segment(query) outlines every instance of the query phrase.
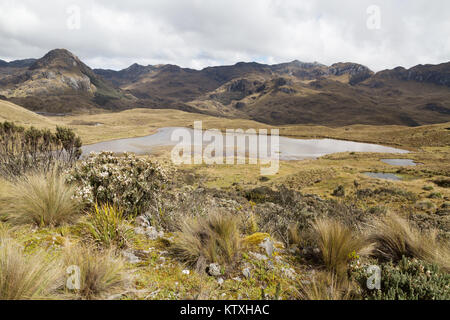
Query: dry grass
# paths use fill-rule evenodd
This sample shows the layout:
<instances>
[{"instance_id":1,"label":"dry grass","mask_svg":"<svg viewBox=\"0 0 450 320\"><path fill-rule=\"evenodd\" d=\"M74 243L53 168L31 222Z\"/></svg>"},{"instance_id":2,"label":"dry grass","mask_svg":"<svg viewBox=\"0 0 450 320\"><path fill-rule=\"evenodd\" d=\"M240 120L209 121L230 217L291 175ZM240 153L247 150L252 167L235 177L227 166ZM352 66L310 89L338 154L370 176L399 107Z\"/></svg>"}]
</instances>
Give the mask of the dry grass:
<instances>
[{"instance_id":1,"label":"dry grass","mask_svg":"<svg viewBox=\"0 0 450 320\"><path fill-rule=\"evenodd\" d=\"M51 299L57 297L58 291L61 287L63 283L63 274L61 266L56 260L52 260L47 257L43 251L37 251L31 254L25 255L22 248L17 242L10 238L5 230L0 230L0 300L6 300Z\"/></svg>"},{"instance_id":2,"label":"dry grass","mask_svg":"<svg viewBox=\"0 0 450 320\"><path fill-rule=\"evenodd\" d=\"M127 279L125 276L125 263L119 258L115 257L114 253L115 249L110 249L102 251L97 251L92 248L78 245L66 247L62 257L65 267L75 266L79 268L79 289L72 290L66 289L78 298L83 299L104 299L113 294L120 292L126 285Z\"/></svg>"},{"instance_id":3,"label":"dry grass","mask_svg":"<svg viewBox=\"0 0 450 320\"><path fill-rule=\"evenodd\" d=\"M230 215L214 213L210 216L187 220L182 224L181 229L176 235L174 242L171 247L171 251L176 258L199 271L204 271L207 263L218 263L223 266L231 265L238 258L241 248L241 243L238 219Z\"/></svg>"},{"instance_id":4,"label":"dry grass","mask_svg":"<svg viewBox=\"0 0 450 320\"><path fill-rule=\"evenodd\" d=\"M321 259L327 269L339 276L340 276L346 273L348 264L351 258L352 253L364 253L365 241L358 236L355 232L348 227L343 225L339 222L332 219L324 218L318 219L313 223L313 229L315 232L317 240L316 240L321 253Z\"/></svg>"},{"instance_id":5,"label":"dry grass","mask_svg":"<svg viewBox=\"0 0 450 320\"><path fill-rule=\"evenodd\" d=\"M450 269L450 251L448 245L437 241L437 232L433 230L424 233L410 225L408 221L394 213L390 213L385 216L375 220L372 232L369 236L369 240L375 244L374 255L382 259L387 260L397 261L401 260L403 256L414 258L438 265L448 272Z\"/></svg>"},{"instance_id":6,"label":"dry grass","mask_svg":"<svg viewBox=\"0 0 450 320\"><path fill-rule=\"evenodd\" d=\"M65 223L72 222L80 211L80 202L74 198L76 191L75 187L67 184L63 175L58 174L56 170L45 173L32 173L28 174L12 184L7 196L8 205L6 207L5 212L9 221L13 224L34 224L38 226L58 226Z\"/></svg>"},{"instance_id":7,"label":"dry grass","mask_svg":"<svg viewBox=\"0 0 450 320\"><path fill-rule=\"evenodd\" d=\"M304 281L300 283L298 290L298 295L301 300L351 300L355 295L354 284L345 279L339 279L334 273L326 272L319 272L309 281Z\"/></svg>"}]
</instances>

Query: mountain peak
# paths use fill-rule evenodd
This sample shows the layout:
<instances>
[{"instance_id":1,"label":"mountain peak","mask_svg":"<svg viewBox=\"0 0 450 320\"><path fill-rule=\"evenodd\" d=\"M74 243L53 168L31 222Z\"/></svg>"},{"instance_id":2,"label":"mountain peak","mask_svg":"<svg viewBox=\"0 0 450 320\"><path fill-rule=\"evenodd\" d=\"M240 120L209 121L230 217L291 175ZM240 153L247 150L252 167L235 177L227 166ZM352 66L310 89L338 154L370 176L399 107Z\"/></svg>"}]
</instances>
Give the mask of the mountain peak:
<instances>
[{"instance_id":1,"label":"mountain peak","mask_svg":"<svg viewBox=\"0 0 450 320\"><path fill-rule=\"evenodd\" d=\"M54 67L52 68L72 69L77 67L83 63L72 53L66 49L55 49L50 51L43 57L34 62L30 67L30 71L31 70L42 68L49 68Z\"/></svg>"}]
</instances>

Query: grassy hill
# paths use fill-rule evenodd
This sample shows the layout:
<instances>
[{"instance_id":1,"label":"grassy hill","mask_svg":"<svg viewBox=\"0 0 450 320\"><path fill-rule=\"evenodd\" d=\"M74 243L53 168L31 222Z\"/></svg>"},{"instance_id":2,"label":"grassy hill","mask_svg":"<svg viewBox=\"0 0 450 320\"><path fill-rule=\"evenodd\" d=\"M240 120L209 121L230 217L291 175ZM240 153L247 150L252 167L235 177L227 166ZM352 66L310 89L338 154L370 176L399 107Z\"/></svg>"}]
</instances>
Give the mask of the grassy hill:
<instances>
[{"instance_id":1,"label":"grassy hill","mask_svg":"<svg viewBox=\"0 0 450 320\"><path fill-rule=\"evenodd\" d=\"M28 126L43 127L53 127L57 123L43 116L37 114L11 102L0 100L0 121L9 121L14 122L17 124Z\"/></svg>"}]
</instances>

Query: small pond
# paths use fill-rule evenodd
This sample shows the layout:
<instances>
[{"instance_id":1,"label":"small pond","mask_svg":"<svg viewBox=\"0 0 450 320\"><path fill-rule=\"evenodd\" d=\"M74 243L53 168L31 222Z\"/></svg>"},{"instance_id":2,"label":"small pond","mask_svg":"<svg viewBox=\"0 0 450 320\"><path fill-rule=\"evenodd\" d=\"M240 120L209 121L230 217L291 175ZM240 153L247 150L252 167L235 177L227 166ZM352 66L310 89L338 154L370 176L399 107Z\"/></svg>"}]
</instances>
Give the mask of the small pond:
<instances>
[{"instance_id":1,"label":"small pond","mask_svg":"<svg viewBox=\"0 0 450 320\"><path fill-rule=\"evenodd\" d=\"M416 166L417 164L417 163L410 159L381 159L382 162L390 165L397 166Z\"/></svg>"},{"instance_id":2,"label":"small pond","mask_svg":"<svg viewBox=\"0 0 450 320\"><path fill-rule=\"evenodd\" d=\"M394 174L390 173L371 172L364 172L364 175L374 178L390 180L397 181L402 180L402 178Z\"/></svg>"}]
</instances>

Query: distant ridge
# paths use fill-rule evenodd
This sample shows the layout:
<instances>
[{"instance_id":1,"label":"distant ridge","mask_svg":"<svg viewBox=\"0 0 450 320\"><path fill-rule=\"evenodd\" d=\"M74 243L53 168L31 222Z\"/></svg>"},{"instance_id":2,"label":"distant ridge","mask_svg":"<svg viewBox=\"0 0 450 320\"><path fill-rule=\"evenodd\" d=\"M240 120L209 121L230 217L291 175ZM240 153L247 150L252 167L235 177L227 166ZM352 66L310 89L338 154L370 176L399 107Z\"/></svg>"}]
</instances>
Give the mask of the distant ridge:
<instances>
[{"instance_id":1,"label":"distant ridge","mask_svg":"<svg viewBox=\"0 0 450 320\"><path fill-rule=\"evenodd\" d=\"M99 112L103 110L120 110L137 107L152 108L169 108L223 117L249 119L276 125L291 124L314 124L332 126L356 124L391 124L415 126L450 121L450 62L434 65L419 65L409 69L400 67L375 73L363 65L350 62L339 62L329 66L315 62L303 62L296 60L290 62L270 65L253 62L240 62L233 65L209 67L199 70L184 68L174 65L153 65L145 66L136 64L119 71L90 68L72 53L64 49L54 49L39 59L29 59L10 62L0 61L0 96L32 110L59 113L72 113Z\"/></svg>"}]
</instances>

